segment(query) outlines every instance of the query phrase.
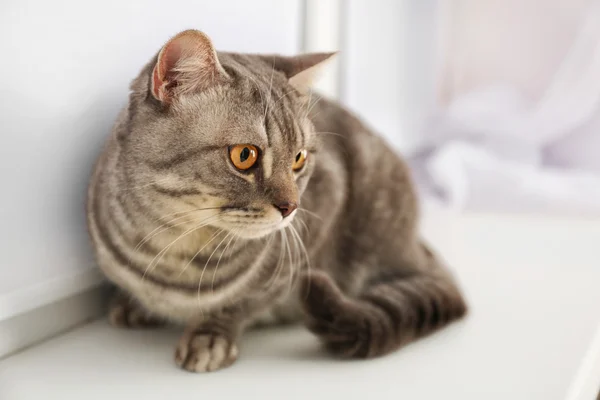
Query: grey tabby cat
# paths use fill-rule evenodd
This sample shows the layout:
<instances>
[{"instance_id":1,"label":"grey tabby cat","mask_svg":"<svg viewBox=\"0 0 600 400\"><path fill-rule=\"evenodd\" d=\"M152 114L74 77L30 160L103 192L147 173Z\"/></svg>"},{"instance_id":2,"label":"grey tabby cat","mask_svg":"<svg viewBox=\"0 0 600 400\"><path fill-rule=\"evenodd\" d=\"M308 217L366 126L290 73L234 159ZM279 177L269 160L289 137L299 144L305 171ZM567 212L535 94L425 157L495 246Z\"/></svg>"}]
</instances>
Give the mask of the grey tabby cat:
<instances>
[{"instance_id":1,"label":"grey tabby cat","mask_svg":"<svg viewBox=\"0 0 600 400\"><path fill-rule=\"evenodd\" d=\"M232 364L238 356L238 344L244 329L257 324L304 321L332 352L343 357L366 358L384 355L465 315L466 305L452 277L417 236L417 203L407 167L388 146L350 113L334 103L308 94L313 73L333 54L309 54L291 57L216 52L209 38L199 31L189 30L172 37L132 83L129 104L120 115L93 174L89 188L88 215L89 230L101 270L121 290L111 304L109 318L113 325L132 327L153 326L167 320L187 326L175 351L176 364L189 371L214 371Z\"/></svg>"}]
</instances>

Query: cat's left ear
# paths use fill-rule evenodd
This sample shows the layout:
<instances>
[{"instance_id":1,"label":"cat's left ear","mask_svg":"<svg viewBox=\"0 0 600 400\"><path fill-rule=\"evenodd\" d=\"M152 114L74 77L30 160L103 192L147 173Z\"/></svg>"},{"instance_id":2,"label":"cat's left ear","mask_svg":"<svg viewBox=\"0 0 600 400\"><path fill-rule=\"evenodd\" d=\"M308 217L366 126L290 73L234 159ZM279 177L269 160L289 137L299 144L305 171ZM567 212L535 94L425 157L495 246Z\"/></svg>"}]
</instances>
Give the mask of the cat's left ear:
<instances>
[{"instance_id":1,"label":"cat's left ear","mask_svg":"<svg viewBox=\"0 0 600 400\"><path fill-rule=\"evenodd\" d=\"M310 88L328 62L338 53L336 52L330 52L328 53L309 53L291 57L277 56L267 56L266 61L273 65L275 69L283 72L287 77L292 86L302 93L308 92Z\"/></svg>"}]
</instances>

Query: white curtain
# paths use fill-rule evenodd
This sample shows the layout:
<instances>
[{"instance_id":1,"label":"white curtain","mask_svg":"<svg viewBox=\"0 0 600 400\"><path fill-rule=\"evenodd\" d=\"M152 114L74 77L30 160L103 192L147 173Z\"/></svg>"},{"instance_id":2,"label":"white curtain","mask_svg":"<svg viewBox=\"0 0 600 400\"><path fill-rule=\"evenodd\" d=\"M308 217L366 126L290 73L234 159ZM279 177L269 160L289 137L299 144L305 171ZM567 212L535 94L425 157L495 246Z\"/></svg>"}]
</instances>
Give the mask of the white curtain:
<instances>
[{"instance_id":1,"label":"white curtain","mask_svg":"<svg viewBox=\"0 0 600 400\"><path fill-rule=\"evenodd\" d=\"M410 158L416 178L424 194L453 208L485 211L536 212L588 215L600 215L600 0L456 0L444 3L440 36L443 40L439 86L439 108L429 120L422 134L423 146Z\"/></svg>"}]
</instances>

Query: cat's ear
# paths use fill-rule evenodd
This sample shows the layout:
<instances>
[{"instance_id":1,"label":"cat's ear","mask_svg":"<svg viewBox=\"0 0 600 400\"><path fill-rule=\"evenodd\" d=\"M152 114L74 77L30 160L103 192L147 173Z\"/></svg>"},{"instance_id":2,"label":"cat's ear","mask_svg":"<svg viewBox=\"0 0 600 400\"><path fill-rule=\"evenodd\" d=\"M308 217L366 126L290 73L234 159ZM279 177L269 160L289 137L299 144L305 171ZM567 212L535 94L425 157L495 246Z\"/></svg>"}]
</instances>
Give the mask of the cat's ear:
<instances>
[{"instance_id":1,"label":"cat's ear","mask_svg":"<svg viewBox=\"0 0 600 400\"><path fill-rule=\"evenodd\" d=\"M290 84L300 92L305 93L309 91L314 82L319 76L321 72L332 58L338 53L336 52L331 52L329 53L311 53L292 57L292 64L293 66L292 73L288 76Z\"/></svg>"},{"instance_id":2,"label":"cat's ear","mask_svg":"<svg viewBox=\"0 0 600 400\"><path fill-rule=\"evenodd\" d=\"M277 56L268 56L266 61L273 65L275 69L283 72L289 80L289 83L300 92L304 93L308 92L313 83L319 75L321 71L337 52L331 52L327 53L309 53L291 57Z\"/></svg>"},{"instance_id":3,"label":"cat's ear","mask_svg":"<svg viewBox=\"0 0 600 400\"><path fill-rule=\"evenodd\" d=\"M187 30L178 34L166 43L158 54L157 61L152 73L151 86L151 91L154 97L164 103L169 103L176 97L183 94L198 92L227 79L227 74L219 62L216 51L209 38L202 32L195 30Z\"/></svg>"}]
</instances>

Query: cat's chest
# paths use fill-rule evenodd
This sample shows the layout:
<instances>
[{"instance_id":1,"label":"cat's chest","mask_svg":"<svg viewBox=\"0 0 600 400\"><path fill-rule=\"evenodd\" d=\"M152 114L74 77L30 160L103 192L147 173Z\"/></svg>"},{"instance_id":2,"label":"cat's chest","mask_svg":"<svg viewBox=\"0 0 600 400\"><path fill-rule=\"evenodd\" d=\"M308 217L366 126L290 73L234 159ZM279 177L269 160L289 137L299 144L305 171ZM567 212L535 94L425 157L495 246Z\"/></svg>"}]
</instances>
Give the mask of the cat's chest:
<instances>
[{"instance_id":1,"label":"cat's chest","mask_svg":"<svg viewBox=\"0 0 600 400\"><path fill-rule=\"evenodd\" d=\"M129 290L143 305L151 311L178 320L190 320L204 313L210 312L229 306L233 303L243 303L260 305L279 295L279 289L290 277L290 266L281 260L271 255L267 248L257 249L241 246L201 251L201 244L190 248L163 254L160 260L145 268L142 275L133 276L129 273L121 276Z\"/></svg>"}]
</instances>

